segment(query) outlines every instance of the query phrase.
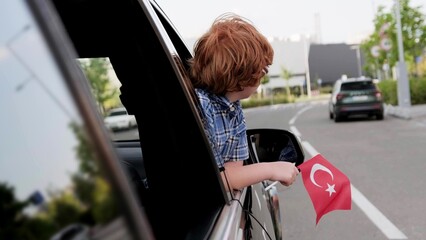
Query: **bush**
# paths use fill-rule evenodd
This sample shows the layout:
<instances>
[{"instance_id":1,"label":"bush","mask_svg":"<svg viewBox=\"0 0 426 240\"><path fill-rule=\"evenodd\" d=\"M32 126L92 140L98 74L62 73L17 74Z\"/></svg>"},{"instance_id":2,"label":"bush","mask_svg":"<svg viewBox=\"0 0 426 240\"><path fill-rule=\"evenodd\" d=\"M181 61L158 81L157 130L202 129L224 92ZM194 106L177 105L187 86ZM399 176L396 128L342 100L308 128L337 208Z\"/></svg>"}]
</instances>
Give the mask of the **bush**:
<instances>
[{"instance_id":1,"label":"bush","mask_svg":"<svg viewBox=\"0 0 426 240\"><path fill-rule=\"evenodd\" d=\"M250 98L249 100L241 101L241 104L243 108L259 107L260 106L269 105L271 104L271 100L270 99L262 98L263 99Z\"/></svg>"},{"instance_id":2,"label":"bush","mask_svg":"<svg viewBox=\"0 0 426 240\"><path fill-rule=\"evenodd\" d=\"M426 78L413 78L409 80L410 89L411 105L422 104L426 104ZM385 103L393 105L398 105L397 85L397 81L393 80L383 80L378 83L378 86L382 93L383 97Z\"/></svg>"},{"instance_id":3,"label":"bush","mask_svg":"<svg viewBox=\"0 0 426 240\"><path fill-rule=\"evenodd\" d=\"M276 91L272 100L270 97L260 98L255 96L241 102L243 108L247 108L263 106L275 104L279 104L296 102L296 96L292 95L288 96L286 94ZM421 78L413 78L409 80L410 87L411 103L412 105L421 104L426 104L426 77ZM397 81L391 79L389 80L383 80L378 83L378 86L382 93L385 104L398 105L397 85ZM321 94L328 94L332 88L331 86L325 86L319 90ZM298 100L303 100L306 96L299 96Z\"/></svg>"},{"instance_id":4,"label":"bush","mask_svg":"<svg viewBox=\"0 0 426 240\"><path fill-rule=\"evenodd\" d=\"M325 87L321 87L320 90L320 94L327 94L331 93L331 92L333 88L333 86L323 86Z\"/></svg>"},{"instance_id":5,"label":"bush","mask_svg":"<svg viewBox=\"0 0 426 240\"><path fill-rule=\"evenodd\" d=\"M275 95L274 95L273 99L272 99L269 97L258 99L260 98L250 98L247 100L240 101L243 108L247 108L263 106L275 104L280 104L293 102L295 101L295 97L294 96L290 96L279 94Z\"/></svg>"},{"instance_id":6,"label":"bush","mask_svg":"<svg viewBox=\"0 0 426 240\"><path fill-rule=\"evenodd\" d=\"M426 102L426 78L420 79L422 78L417 78L419 79L411 79L410 82L411 104L413 105L420 104L425 104Z\"/></svg>"},{"instance_id":7,"label":"bush","mask_svg":"<svg viewBox=\"0 0 426 240\"><path fill-rule=\"evenodd\" d=\"M394 80L383 80L378 83L378 86L382 93L383 98L385 103L393 105L397 105L398 104L397 89L397 82Z\"/></svg>"}]
</instances>

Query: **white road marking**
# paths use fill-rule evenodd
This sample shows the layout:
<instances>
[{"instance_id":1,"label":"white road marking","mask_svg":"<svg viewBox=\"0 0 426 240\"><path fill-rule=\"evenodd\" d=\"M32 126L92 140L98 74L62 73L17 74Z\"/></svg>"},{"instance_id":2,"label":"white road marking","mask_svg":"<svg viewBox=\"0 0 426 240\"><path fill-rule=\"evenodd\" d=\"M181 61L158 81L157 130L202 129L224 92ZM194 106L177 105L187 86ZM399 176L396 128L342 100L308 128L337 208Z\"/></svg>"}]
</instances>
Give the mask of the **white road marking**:
<instances>
[{"instance_id":1,"label":"white road marking","mask_svg":"<svg viewBox=\"0 0 426 240\"><path fill-rule=\"evenodd\" d=\"M290 131L294 134L300 139L301 135L299 131L298 132L297 128L292 125L290 127Z\"/></svg>"},{"instance_id":2,"label":"white road marking","mask_svg":"<svg viewBox=\"0 0 426 240\"><path fill-rule=\"evenodd\" d=\"M407 239L406 235L401 231L382 213L357 189L351 184L351 190L352 200L376 226L388 239ZM311 157L315 156L319 153L310 143L306 141L302 141L303 148L306 150ZM289 122L291 131L293 132L301 133L292 125L300 114L310 108L304 108L299 111Z\"/></svg>"},{"instance_id":3,"label":"white road marking","mask_svg":"<svg viewBox=\"0 0 426 240\"><path fill-rule=\"evenodd\" d=\"M402 231L401 231L383 214L357 189L351 184L352 200L364 213L383 233L389 239L408 239Z\"/></svg>"},{"instance_id":4,"label":"white road marking","mask_svg":"<svg viewBox=\"0 0 426 240\"><path fill-rule=\"evenodd\" d=\"M295 114L295 115L291 120L290 118L289 124L292 125L293 125L299 115L303 113L305 111L313 107L311 106L313 105L309 105L303 108Z\"/></svg>"},{"instance_id":5,"label":"white road marking","mask_svg":"<svg viewBox=\"0 0 426 240\"><path fill-rule=\"evenodd\" d=\"M311 157L313 157L318 154L318 152L310 143L306 141L302 141L302 143L304 150L305 150L309 153Z\"/></svg>"}]
</instances>

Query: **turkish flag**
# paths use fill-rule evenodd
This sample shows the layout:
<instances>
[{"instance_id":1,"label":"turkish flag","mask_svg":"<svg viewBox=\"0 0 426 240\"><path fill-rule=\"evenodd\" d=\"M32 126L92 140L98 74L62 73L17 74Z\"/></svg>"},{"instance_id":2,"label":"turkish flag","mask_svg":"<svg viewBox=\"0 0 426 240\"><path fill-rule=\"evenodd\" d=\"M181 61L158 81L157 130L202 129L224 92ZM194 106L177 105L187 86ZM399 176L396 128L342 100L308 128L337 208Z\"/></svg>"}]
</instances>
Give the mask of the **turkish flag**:
<instances>
[{"instance_id":1,"label":"turkish flag","mask_svg":"<svg viewBox=\"0 0 426 240\"><path fill-rule=\"evenodd\" d=\"M351 210L351 189L350 182L346 175L344 174L325 159L322 155L318 154L311 159L298 166L302 175L304 185L310 197L315 209L317 215L316 220L316 225L323 215L334 210Z\"/></svg>"}]
</instances>

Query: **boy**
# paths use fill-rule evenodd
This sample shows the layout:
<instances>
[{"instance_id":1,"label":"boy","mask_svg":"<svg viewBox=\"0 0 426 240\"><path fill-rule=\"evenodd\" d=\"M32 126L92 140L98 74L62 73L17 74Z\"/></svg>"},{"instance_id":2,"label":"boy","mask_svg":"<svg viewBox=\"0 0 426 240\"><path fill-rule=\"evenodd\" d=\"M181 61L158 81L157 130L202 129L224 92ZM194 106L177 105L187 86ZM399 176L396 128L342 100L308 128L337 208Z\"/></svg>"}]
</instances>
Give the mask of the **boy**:
<instances>
[{"instance_id":1,"label":"boy","mask_svg":"<svg viewBox=\"0 0 426 240\"><path fill-rule=\"evenodd\" d=\"M280 161L247 165L242 164L249 156L245 121L240 100L247 98L254 93L260 84L261 79L268 71L268 66L272 64L274 51L268 40L247 20L235 14L224 14L215 20L211 27L197 42L194 49L194 57L189 60L189 76L194 87L201 104L206 131L216 156L216 161L221 171L227 190L237 190L265 180L277 181L286 186L292 185L299 170L292 163Z\"/></svg>"}]
</instances>

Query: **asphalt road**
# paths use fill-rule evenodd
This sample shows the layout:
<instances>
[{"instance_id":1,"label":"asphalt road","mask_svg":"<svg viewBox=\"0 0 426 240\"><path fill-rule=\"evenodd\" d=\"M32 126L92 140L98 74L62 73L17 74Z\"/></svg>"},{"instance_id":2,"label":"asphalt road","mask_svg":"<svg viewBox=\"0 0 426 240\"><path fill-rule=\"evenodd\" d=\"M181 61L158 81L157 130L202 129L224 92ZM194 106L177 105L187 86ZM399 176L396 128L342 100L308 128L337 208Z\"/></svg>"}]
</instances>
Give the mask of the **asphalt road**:
<instances>
[{"instance_id":1,"label":"asphalt road","mask_svg":"<svg viewBox=\"0 0 426 240\"><path fill-rule=\"evenodd\" d=\"M315 225L315 211L303 184L301 177L289 188L283 186L279 187L284 239L326 239L330 240L339 239L351 240L368 239L426 239L426 168L426 124L415 119L407 120L388 115L381 121L360 117L337 123L329 119L326 101L307 103L279 105L245 110L248 128L266 127L288 129L299 135L305 148L306 160L310 159L315 153L320 153L336 167L348 176L352 185L352 209L334 211L323 216L319 223Z\"/></svg>"}]
</instances>

